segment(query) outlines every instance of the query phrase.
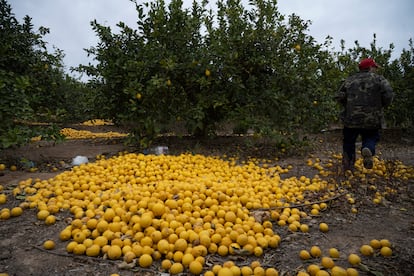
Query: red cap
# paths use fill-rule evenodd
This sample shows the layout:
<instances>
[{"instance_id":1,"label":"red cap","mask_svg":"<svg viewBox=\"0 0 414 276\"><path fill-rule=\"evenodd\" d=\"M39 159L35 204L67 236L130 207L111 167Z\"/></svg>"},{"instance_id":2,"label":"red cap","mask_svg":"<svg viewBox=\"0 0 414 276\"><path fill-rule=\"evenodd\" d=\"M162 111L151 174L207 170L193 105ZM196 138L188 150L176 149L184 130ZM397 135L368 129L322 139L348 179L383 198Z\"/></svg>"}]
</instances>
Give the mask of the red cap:
<instances>
[{"instance_id":1,"label":"red cap","mask_svg":"<svg viewBox=\"0 0 414 276\"><path fill-rule=\"evenodd\" d=\"M372 58L368 58L361 60L359 64L359 69L362 70L369 69L371 67L378 67L378 66Z\"/></svg>"}]
</instances>

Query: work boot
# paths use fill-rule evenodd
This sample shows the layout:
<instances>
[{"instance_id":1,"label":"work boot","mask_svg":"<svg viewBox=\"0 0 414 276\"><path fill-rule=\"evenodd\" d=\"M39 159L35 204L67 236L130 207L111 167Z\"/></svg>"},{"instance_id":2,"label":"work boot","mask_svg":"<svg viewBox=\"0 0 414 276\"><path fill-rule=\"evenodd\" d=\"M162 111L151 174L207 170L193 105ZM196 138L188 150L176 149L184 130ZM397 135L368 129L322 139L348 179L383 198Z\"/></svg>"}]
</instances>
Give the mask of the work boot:
<instances>
[{"instance_id":1,"label":"work boot","mask_svg":"<svg viewBox=\"0 0 414 276\"><path fill-rule=\"evenodd\" d=\"M354 170L354 162L356 161L350 158L349 157L347 153L343 153L342 162L342 167L344 174L346 171L350 171L353 172Z\"/></svg>"},{"instance_id":2,"label":"work boot","mask_svg":"<svg viewBox=\"0 0 414 276\"><path fill-rule=\"evenodd\" d=\"M364 147L361 152L361 153L363 157L363 164L366 169L372 169L373 167L373 160L372 153L370 149L366 147Z\"/></svg>"}]
</instances>

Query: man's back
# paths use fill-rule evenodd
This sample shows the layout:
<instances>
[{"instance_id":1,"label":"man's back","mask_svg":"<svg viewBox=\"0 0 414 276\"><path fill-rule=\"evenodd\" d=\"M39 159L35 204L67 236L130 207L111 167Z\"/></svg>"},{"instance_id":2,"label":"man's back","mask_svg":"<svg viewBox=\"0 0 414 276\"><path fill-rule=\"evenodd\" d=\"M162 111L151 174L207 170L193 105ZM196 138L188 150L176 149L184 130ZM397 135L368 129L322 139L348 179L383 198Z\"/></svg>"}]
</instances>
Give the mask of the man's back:
<instances>
[{"instance_id":1,"label":"man's back","mask_svg":"<svg viewBox=\"0 0 414 276\"><path fill-rule=\"evenodd\" d=\"M359 128L381 128L383 121L383 108L391 103L393 92L387 80L383 77L375 73L367 71L361 71L347 78L340 89L337 97L339 101L344 107L344 111L342 115L342 119L345 126Z\"/></svg>"}]
</instances>

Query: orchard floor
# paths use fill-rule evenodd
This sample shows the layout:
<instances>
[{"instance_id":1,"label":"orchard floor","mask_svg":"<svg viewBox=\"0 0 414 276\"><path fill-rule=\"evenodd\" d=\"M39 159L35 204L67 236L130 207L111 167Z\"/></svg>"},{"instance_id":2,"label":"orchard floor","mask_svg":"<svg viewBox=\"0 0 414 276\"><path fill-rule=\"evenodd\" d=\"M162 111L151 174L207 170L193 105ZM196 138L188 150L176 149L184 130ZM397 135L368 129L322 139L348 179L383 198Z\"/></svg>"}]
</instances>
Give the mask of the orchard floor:
<instances>
[{"instance_id":1,"label":"orchard floor","mask_svg":"<svg viewBox=\"0 0 414 276\"><path fill-rule=\"evenodd\" d=\"M309 250L311 246L318 245L326 256L329 248L334 247L340 250L341 256L335 263L343 267L349 267L347 256L351 253L359 253L359 247L373 239L387 239L391 241L393 252L392 257L383 257L377 253L373 256L367 257L362 256L362 265L358 267L359 275L414 275L414 179L398 182L398 193L379 204L374 204L364 189L356 186L353 191L358 211L355 215L351 210L351 206L343 196L339 196L327 202L330 207L319 215L305 220L310 226L309 233L293 232L274 223L274 230L282 239L278 249L266 249L262 257L242 256L232 256L225 258L207 255L205 269L210 268L215 264L221 264L226 260L232 260L239 266L248 265L254 260L259 260L263 267L276 267L281 275L294 275L312 263L318 263L318 260L302 261L298 256L301 249ZM101 257L95 258L68 254L65 249L66 243L59 241L59 233L66 225L65 219L71 216L68 212L57 213L58 222L50 227L36 219L36 209L26 209L21 216L0 221L0 273L15 275L109 275L114 272L123 275L167 275L160 270L159 262L155 262L148 270L137 267L130 269L122 269L118 266L121 261L106 260ZM1 208L18 206L21 201L12 196L11 191L19 181L31 178L48 179L70 168L71 159L78 155L87 156L92 162L98 154L114 155L121 151L134 151L133 147L125 147L120 139L111 140L72 140L57 144L40 142L17 149L0 152L0 161L9 165L24 158L34 162L40 171L30 173L20 168L16 171L5 170L1 172L0 181L8 195L8 201ZM169 154L179 154L183 152L190 152L216 156L225 154L229 156L269 158L273 158L278 155L276 148L249 137L224 137L200 141L193 139L168 137L159 142L169 147ZM305 164L310 155L324 160L329 159L332 152L340 152L341 144L340 131L331 131L306 137L312 146L308 149L296 152L292 149L288 150L288 154L280 156L276 163L283 167L293 165L290 171L285 177L305 175L311 177L318 172ZM386 160L401 160L405 165L414 166L414 145L411 137L401 132L395 132L384 133L383 138L378 146L379 158ZM56 240L56 249L48 251L42 249L42 243L48 239ZM323 234L317 227L322 222L329 224L329 231ZM56 166L57 171L51 171Z\"/></svg>"}]
</instances>

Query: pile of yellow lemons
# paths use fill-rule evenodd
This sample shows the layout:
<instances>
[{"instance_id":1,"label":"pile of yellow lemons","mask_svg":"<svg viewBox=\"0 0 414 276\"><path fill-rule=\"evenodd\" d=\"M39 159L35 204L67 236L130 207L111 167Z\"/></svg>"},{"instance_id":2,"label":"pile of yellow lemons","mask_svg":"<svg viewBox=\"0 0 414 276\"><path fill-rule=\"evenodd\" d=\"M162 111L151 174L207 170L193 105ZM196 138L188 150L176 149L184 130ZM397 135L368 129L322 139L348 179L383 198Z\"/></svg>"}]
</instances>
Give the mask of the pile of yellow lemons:
<instances>
[{"instance_id":1,"label":"pile of yellow lemons","mask_svg":"<svg viewBox=\"0 0 414 276\"><path fill-rule=\"evenodd\" d=\"M105 139L114 138L120 138L128 136L128 134L124 133L115 132L111 131L107 132L93 132L85 130L78 130L71 128L64 128L59 131L63 135L68 139L88 139L107 138Z\"/></svg>"},{"instance_id":2,"label":"pile of yellow lemons","mask_svg":"<svg viewBox=\"0 0 414 276\"><path fill-rule=\"evenodd\" d=\"M83 122L80 124L87 126L98 126L109 125L113 125L113 122L109 120L97 119L92 119Z\"/></svg>"},{"instance_id":3,"label":"pile of yellow lemons","mask_svg":"<svg viewBox=\"0 0 414 276\"><path fill-rule=\"evenodd\" d=\"M308 232L309 226L301 221L309 214L291 204L310 204L310 215L317 215L329 206L322 201L338 194L337 184L328 182L316 174L312 179L304 176L282 179L280 175L289 171L266 160L253 159L242 162L231 158L225 159L192 154L170 155L147 155L124 152L108 159L102 156L93 163L81 164L48 180L28 179L20 182L13 191L13 195L26 194L26 200L15 210L9 212L9 217L20 215L24 208L38 208L37 218L47 225L55 224L57 213L67 210L71 215L67 226L59 233L60 241L67 241L66 250L76 255L99 256L115 260L122 259L127 263L147 268L160 259L162 269L174 275L186 272L196 275L278 275L276 268L264 268L257 261L246 267L239 267L231 262L215 266L209 271L203 271L207 254L217 254L224 257L230 255L250 255L260 257L267 248L277 248L281 240L280 236L273 231L274 222L281 226L286 225L290 231ZM267 209L270 215L262 220L254 216L254 210ZM321 194L318 204L307 201L307 196L317 193ZM44 244L45 249L52 249L56 246L52 240ZM328 258L321 265L335 271ZM321 222L320 231L327 232L329 227ZM308 254L315 257L319 253L314 250ZM324 169L318 164L319 171ZM316 163L308 161L314 167Z\"/></svg>"}]
</instances>

